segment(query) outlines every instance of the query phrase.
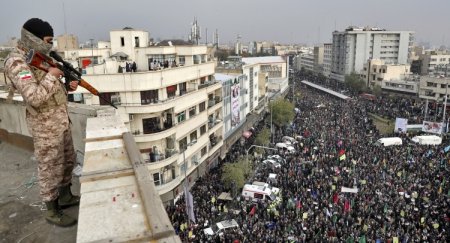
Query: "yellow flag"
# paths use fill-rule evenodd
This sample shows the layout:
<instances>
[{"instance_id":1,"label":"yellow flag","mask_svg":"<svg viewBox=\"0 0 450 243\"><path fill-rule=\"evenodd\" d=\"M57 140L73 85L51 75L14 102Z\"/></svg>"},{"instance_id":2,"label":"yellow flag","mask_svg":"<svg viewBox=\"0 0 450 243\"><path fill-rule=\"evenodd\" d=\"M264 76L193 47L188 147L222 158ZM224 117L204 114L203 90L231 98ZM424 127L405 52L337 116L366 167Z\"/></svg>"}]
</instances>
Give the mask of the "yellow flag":
<instances>
[{"instance_id":1,"label":"yellow flag","mask_svg":"<svg viewBox=\"0 0 450 243\"><path fill-rule=\"evenodd\" d=\"M398 237L393 237L393 243L399 243L399 241Z\"/></svg>"},{"instance_id":2,"label":"yellow flag","mask_svg":"<svg viewBox=\"0 0 450 243\"><path fill-rule=\"evenodd\" d=\"M190 235L187 237L192 238L193 234L192 230L191 232L190 230L188 235Z\"/></svg>"},{"instance_id":3,"label":"yellow flag","mask_svg":"<svg viewBox=\"0 0 450 243\"><path fill-rule=\"evenodd\" d=\"M303 213L303 219L307 219L308 215L308 213Z\"/></svg>"}]
</instances>

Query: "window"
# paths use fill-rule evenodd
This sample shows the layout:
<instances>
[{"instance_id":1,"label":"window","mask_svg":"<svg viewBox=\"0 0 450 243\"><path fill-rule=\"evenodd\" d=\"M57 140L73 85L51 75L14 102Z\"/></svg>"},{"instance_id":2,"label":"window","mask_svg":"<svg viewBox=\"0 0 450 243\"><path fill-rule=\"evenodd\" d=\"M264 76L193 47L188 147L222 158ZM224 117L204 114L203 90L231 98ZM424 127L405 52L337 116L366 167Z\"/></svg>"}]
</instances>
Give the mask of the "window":
<instances>
[{"instance_id":1,"label":"window","mask_svg":"<svg viewBox=\"0 0 450 243\"><path fill-rule=\"evenodd\" d=\"M176 85L171 85L173 86L169 86L165 89L167 90L167 94L168 98L172 98L175 97L176 93L177 87Z\"/></svg>"},{"instance_id":2,"label":"window","mask_svg":"<svg viewBox=\"0 0 450 243\"><path fill-rule=\"evenodd\" d=\"M121 45L122 47L125 46L125 42L124 37L120 37L121 41Z\"/></svg>"},{"instance_id":3,"label":"window","mask_svg":"<svg viewBox=\"0 0 450 243\"><path fill-rule=\"evenodd\" d=\"M201 136L206 133L206 125L204 125L200 127L200 134Z\"/></svg>"},{"instance_id":4,"label":"window","mask_svg":"<svg viewBox=\"0 0 450 243\"><path fill-rule=\"evenodd\" d=\"M441 88L446 88L446 84L441 84Z\"/></svg>"},{"instance_id":5,"label":"window","mask_svg":"<svg viewBox=\"0 0 450 243\"><path fill-rule=\"evenodd\" d=\"M179 56L178 58L179 62L178 60L179 64L180 65L185 65L185 56Z\"/></svg>"},{"instance_id":6,"label":"window","mask_svg":"<svg viewBox=\"0 0 450 243\"><path fill-rule=\"evenodd\" d=\"M186 118L185 111L181 112L177 114L177 119L178 123L180 123L186 120Z\"/></svg>"},{"instance_id":7,"label":"window","mask_svg":"<svg viewBox=\"0 0 450 243\"><path fill-rule=\"evenodd\" d=\"M99 98L100 104L101 105L108 105L110 104L106 102L109 101L114 104L120 105L121 103L120 98L120 94L116 92L104 92L106 93L101 93L101 96L106 100L100 99Z\"/></svg>"},{"instance_id":8,"label":"window","mask_svg":"<svg viewBox=\"0 0 450 243\"><path fill-rule=\"evenodd\" d=\"M139 37L135 37L134 40L135 38L135 47L139 47Z\"/></svg>"},{"instance_id":9,"label":"window","mask_svg":"<svg viewBox=\"0 0 450 243\"><path fill-rule=\"evenodd\" d=\"M206 108L206 106L205 102L203 102L199 104L199 112L203 112Z\"/></svg>"},{"instance_id":10,"label":"window","mask_svg":"<svg viewBox=\"0 0 450 243\"><path fill-rule=\"evenodd\" d=\"M189 108L189 116L190 118L195 116L196 114L196 106L192 106L194 107Z\"/></svg>"},{"instance_id":11,"label":"window","mask_svg":"<svg viewBox=\"0 0 450 243\"><path fill-rule=\"evenodd\" d=\"M154 183L156 186L161 185L161 181L160 174L158 171L158 173L154 173L153 176Z\"/></svg>"},{"instance_id":12,"label":"window","mask_svg":"<svg viewBox=\"0 0 450 243\"><path fill-rule=\"evenodd\" d=\"M141 96L141 104L144 105L144 104L157 103L158 101L158 90L149 90L145 91L142 91L140 92Z\"/></svg>"},{"instance_id":13,"label":"window","mask_svg":"<svg viewBox=\"0 0 450 243\"><path fill-rule=\"evenodd\" d=\"M186 88L186 82L182 83L180 83L179 86L180 91L180 95L183 95L187 93Z\"/></svg>"},{"instance_id":14,"label":"window","mask_svg":"<svg viewBox=\"0 0 450 243\"><path fill-rule=\"evenodd\" d=\"M190 134L190 142L198 140L197 139L197 130L196 130Z\"/></svg>"},{"instance_id":15,"label":"window","mask_svg":"<svg viewBox=\"0 0 450 243\"><path fill-rule=\"evenodd\" d=\"M187 148L187 137L184 138L179 141L179 150L182 151L186 150Z\"/></svg>"},{"instance_id":16,"label":"window","mask_svg":"<svg viewBox=\"0 0 450 243\"><path fill-rule=\"evenodd\" d=\"M202 148L201 151L201 157L203 157L207 152L207 147L206 146Z\"/></svg>"},{"instance_id":17,"label":"window","mask_svg":"<svg viewBox=\"0 0 450 243\"><path fill-rule=\"evenodd\" d=\"M193 58L194 64L199 64L200 62L200 55L194 55Z\"/></svg>"},{"instance_id":18,"label":"window","mask_svg":"<svg viewBox=\"0 0 450 243\"><path fill-rule=\"evenodd\" d=\"M143 127L143 133L145 134L149 134L161 131L160 118L158 117L154 117L152 118L142 119Z\"/></svg>"}]
</instances>

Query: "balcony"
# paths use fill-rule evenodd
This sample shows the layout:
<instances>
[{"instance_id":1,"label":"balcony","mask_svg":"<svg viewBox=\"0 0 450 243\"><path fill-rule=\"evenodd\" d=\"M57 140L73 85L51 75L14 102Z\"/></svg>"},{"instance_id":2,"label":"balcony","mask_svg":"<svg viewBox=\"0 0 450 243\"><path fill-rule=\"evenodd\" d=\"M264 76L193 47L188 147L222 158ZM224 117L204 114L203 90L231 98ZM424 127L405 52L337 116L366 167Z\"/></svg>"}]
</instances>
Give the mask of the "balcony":
<instances>
[{"instance_id":1,"label":"balcony","mask_svg":"<svg viewBox=\"0 0 450 243\"><path fill-rule=\"evenodd\" d=\"M211 119L213 120L210 119L209 123L208 121L208 129L210 130L220 123L221 123L221 120L219 119Z\"/></svg>"},{"instance_id":2,"label":"balcony","mask_svg":"<svg viewBox=\"0 0 450 243\"><path fill-rule=\"evenodd\" d=\"M147 142L156 141L166 138L176 133L176 128L175 124L171 124L165 123L163 127L160 127L159 124L155 124L153 127L145 129L145 133L140 132L140 131L133 133L136 142L139 143Z\"/></svg>"},{"instance_id":3,"label":"balcony","mask_svg":"<svg viewBox=\"0 0 450 243\"><path fill-rule=\"evenodd\" d=\"M89 81L92 86L97 88L100 92L122 92L126 90L139 91L154 90L173 85L177 85L181 82L185 82L187 80L192 80L207 76L214 74L215 62L214 61L199 64L153 71L126 73L85 75L85 79ZM88 93L88 91L84 89L80 89L75 93Z\"/></svg>"},{"instance_id":4,"label":"balcony","mask_svg":"<svg viewBox=\"0 0 450 243\"><path fill-rule=\"evenodd\" d=\"M215 97L213 98L215 99L209 99L208 102L208 108L212 108L211 107L222 102L222 98L218 96L217 96Z\"/></svg>"},{"instance_id":5,"label":"balcony","mask_svg":"<svg viewBox=\"0 0 450 243\"><path fill-rule=\"evenodd\" d=\"M146 160L147 164L147 168L150 170L156 170L163 167L167 166L177 161L178 155L178 151L174 149L165 149L165 153L163 154L154 155L150 154L150 159Z\"/></svg>"}]
</instances>

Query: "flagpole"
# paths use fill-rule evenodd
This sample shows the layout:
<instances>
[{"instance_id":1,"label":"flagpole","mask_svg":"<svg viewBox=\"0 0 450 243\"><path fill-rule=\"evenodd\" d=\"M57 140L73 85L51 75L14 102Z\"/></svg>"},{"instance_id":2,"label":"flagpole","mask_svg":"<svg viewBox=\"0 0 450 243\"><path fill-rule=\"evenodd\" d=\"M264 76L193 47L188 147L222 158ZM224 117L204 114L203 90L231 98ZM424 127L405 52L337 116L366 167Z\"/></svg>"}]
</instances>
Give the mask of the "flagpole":
<instances>
[{"instance_id":1,"label":"flagpole","mask_svg":"<svg viewBox=\"0 0 450 243\"><path fill-rule=\"evenodd\" d=\"M186 147L183 151L184 170L185 174L184 182L185 190L185 200L187 221L189 227L190 229L191 223L189 217L190 208L189 203L190 205L189 198L188 180L187 175L187 165L185 156L185 152L189 146L191 146L195 144L196 142L196 140L194 140L192 141L186 145ZM189 228L188 231L189 233Z\"/></svg>"}]
</instances>

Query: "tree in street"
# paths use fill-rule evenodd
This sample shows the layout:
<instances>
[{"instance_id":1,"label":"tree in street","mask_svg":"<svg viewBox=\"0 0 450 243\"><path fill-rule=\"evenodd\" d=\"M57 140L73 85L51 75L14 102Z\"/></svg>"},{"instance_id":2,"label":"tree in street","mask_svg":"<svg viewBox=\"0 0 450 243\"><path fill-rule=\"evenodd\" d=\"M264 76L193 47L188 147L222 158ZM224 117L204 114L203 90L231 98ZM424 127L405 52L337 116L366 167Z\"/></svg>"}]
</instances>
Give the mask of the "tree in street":
<instances>
[{"instance_id":1,"label":"tree in street","mask_svg":"<svg viewBox=\"0 0 450 243\"><path fill-rule=\"evenodd\" d=\"M377 84L373 86L372 89L372 94L376 96L380 96L382 93L382 89L380 85Z\"/></svg>"},{"instance_id":2,"label":"tree in street","mask_svg":"<svg viewBox=\"0 0 450 243\"><path fill-rule=\"evenodd\" d=\"M366 86L365 83L357 73L351 73L350 75L346 75L345 78L345 82L349 88L353 91L357 93L359 93L365 90Z\"/></svg>"},{"instance_id":3,"label":"tree in street","mask_svg":"<svg viewBox=\"0 0 450 243\"><path fill-rule=\"evenodd\" d=\"M287 100L282 99L278 99L273 102L270 103L270 106L272 114L272 118L273 122L276 126L281 127L286 125L293 121L295 113L294 112L294 104L293 104Z\"/></svg>"},{"instance_id":4,"label":"tree in street","mask_svg":"<svg viewBox=\"0 0 450 243\"><path fill-rule=\"evenodd\" d=\"M252 159L249 158L248 162L245 157L241 156L236 162L232 163L226 163L222 168L222 181L224 184L226 188L232 188L232 184L234 181L237 190L243 187L247 178L251 177L253 173L253 169L251 163Z\"/></svg>"}]
</instances>

